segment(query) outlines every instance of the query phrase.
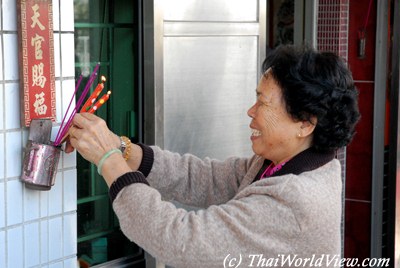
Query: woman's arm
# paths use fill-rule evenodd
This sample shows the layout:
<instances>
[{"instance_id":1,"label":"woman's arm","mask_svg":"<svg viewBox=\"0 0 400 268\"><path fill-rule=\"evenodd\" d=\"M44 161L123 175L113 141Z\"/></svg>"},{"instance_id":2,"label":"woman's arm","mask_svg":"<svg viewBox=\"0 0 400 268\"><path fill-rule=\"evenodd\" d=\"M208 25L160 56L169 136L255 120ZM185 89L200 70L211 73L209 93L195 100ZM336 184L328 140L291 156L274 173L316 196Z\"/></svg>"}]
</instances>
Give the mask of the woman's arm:
<instances>
[{"instance_id":1,"label":"woman's arm","mask_svg":"<svg viewBox=\"0 0 400 268\"><path fill-rule=\"evenodd\" d=\"M247 158L230 158L224 161L220 161L208 158L200 159L195 156L188 154L182 155L161 149L155 145L151 147L143 144L134 144L132 143L126 163L132 171L140 171L151 185L153 187L160 191L164 199L174 200L184 204L199 207L206 207L213 204L219 204L230 200L236 193L240 183L247 171L251 161ZM111 183L115 179L112 173L119 165L118 161L123 161L117 157L117 161L109 161L103 168L108 176L113 177L107 181ZM119 146L120 139L115 135L115 142Z\"/></svg>"},{"instance_id":2,"label":"woman's arm","mask_svg":"<svg viewBox=\"0 0 400 268\"><path fill-rule=\"evenodd\" d=\"M166 200L174 200L187 205L199 207L207 207L210 205L223 203L231 199L237 193L240 183L246 174L253 159L232 157L222 161L209 158L202 159L190 154L186 154L182 155L165 150L161 150L159 147L153 146L151 148L154 154L154 161L150 172L146 179L150 185L158 190Z\"/></svg>"},{"instance_id":3,"label":"woman's arm","mask_svg":"<svg viewBox=\"0 0 400 268\"><path fill-rule=\"evenodd\" d=\"M150 185L159 190L165 199L174 199L184 204L200 207L206 207L210 205L225 202L235 195L242 179L250 166L252 159L242 158L230 158L225 161L214 160L209 158L201 159L188 154L182 156L178 154L163 150L157 147L150 147L143 145L132 145L130 157L126 162L117 149L120 145L119 137L109 130L104 120L92 114L84 113L75 115L69 134L71 143L85 159L97 165L100 172L109 186L119 177L128 172L138 170L143 173ZM109 154L112 150L115 153Z\"/></svg>"}]
</instances>

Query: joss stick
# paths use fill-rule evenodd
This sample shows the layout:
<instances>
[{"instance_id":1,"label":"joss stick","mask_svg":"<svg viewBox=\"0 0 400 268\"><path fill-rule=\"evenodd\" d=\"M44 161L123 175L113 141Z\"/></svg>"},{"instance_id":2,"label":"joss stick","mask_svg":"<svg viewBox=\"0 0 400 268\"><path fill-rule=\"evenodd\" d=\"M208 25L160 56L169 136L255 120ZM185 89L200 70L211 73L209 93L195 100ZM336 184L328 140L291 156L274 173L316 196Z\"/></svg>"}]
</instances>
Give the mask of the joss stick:
<instances>
[{"instance_id":1,"label":"joss stick","mask_svg":"<svg viewBox=\"0 0 400 268\"><path fill-rule=\"evenodd\" d=\"M60 130L64 127L64 123L69 111L71 105L74 98L75 97L78 90L83 77L82 74L81 74L76 85L75 90L72 97L70 101L67 109L61 123L59 130ZM57 135L56 136L55 141L57 141L60 135L61 131L58 131Z\"/></svg>"},{"instance_id":2,"label":"joss stick","mask_svg":"<svg viewBox=\"0 0 400 268\"><path fill-rule=\"evenodd\" d=\"M88 93L97 75L97 72L99 68L99 64L97 64L94 69L94 70L91 75L82 93L82 95L84 98L80 98L75 108L75 114L78 109L79 111L79 109L82 104L83 100L86 96Z\"/></svg>"},{"instance_id":3,"label":"joss stick","mask_svg":"<svg viewBox=\"0 0 400 268\"><path fill-rule=\"evenodd\" d=\"M85 87L75 107L65 125L62 129L60 127L59 132L57 135L58 138L55 140L54 145L57 146L61 144L65 137L65 135L68 131L70 127L72 120L80 106L82 105L82 103L86 96L94 80L97 75L97 72L99 68L99 64L96 64L95 68L90 77L88 82ZM72 100L75 96L75 93L72 98ZM67 115L68 114L64 115L67 116ZM62 139L59 138L63 137L62 138Z\"/></svg>"}]
</instances>

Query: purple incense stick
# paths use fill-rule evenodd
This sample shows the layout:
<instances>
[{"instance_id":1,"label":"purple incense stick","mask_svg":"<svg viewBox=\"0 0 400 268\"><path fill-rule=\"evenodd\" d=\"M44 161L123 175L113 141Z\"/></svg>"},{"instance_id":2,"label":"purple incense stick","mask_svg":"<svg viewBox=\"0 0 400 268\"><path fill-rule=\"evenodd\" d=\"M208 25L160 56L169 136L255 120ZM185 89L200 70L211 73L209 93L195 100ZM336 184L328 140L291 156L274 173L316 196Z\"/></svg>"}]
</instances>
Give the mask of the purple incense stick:
<instances>
[{"instance_id":1,"label":"purple incense stick","mask_svg":"<svg viewBox=\"0 0 400 268\"><path fill-rule=\"evenodd\" d=\"M99 63L97 63L84 89L76 105L68 119L65 125L63 125L68 114L68 111L73 99L76 95L76 93L82 78L82 76L81 76L75 89L74 95L73 95L62 123L60 128L57 134L54 144L55 146L59 146L63 139L65 135L68 131L70 127L72 121L79 107L82 105L83 101L88 93L90 88L94 81L97 75L97 72L99 68Z\"/></svg>"}]
</instances>

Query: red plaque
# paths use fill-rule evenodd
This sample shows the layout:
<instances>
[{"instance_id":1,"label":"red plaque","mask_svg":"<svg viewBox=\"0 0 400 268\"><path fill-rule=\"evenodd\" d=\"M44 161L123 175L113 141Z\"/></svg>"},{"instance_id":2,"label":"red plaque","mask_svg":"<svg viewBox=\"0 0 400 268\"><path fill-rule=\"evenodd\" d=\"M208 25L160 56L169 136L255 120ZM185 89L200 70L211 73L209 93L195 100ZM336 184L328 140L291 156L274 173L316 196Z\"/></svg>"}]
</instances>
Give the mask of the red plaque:
<instances>
[{"instance_id":1,"label":"red plaque","mask_svg":"<svg viewBox=\"0 0 400 268\"><path fill-rule=\"evenodd\" d=\"M55 86L54 63L53 23L52 8L52 0L18 0L18 24L19 46L20 85L21 91L21 120L23 125L29 126L32 119L39 118L49 118L55 121L56 115Z\"/></svg>"}]
</instances>

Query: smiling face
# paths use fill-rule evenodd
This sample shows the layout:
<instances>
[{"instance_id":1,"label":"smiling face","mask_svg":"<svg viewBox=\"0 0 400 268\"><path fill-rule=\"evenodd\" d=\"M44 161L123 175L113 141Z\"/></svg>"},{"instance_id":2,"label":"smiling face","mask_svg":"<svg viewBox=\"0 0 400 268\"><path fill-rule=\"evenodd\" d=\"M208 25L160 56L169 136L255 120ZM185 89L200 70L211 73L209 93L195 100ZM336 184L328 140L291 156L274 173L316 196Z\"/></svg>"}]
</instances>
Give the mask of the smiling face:
<instances>
[{"instance_id":1,"label":"smiling face","mask_svg":"<svg viewBox=\"0 0 400 268\"><path fill-rule=\"evenodd\" d=\"M257 98L256 102L248 111L248 115L252 118L250 126L252 130L251 142L254 153L263 157L277 164L288 160L300 152L311 147L312 137L312 133L314 126L310 122L294 120L287 111L282 94L281 88L275 80L269 70L260 79L257 89Z\"/></svg>"}]
</instances>

